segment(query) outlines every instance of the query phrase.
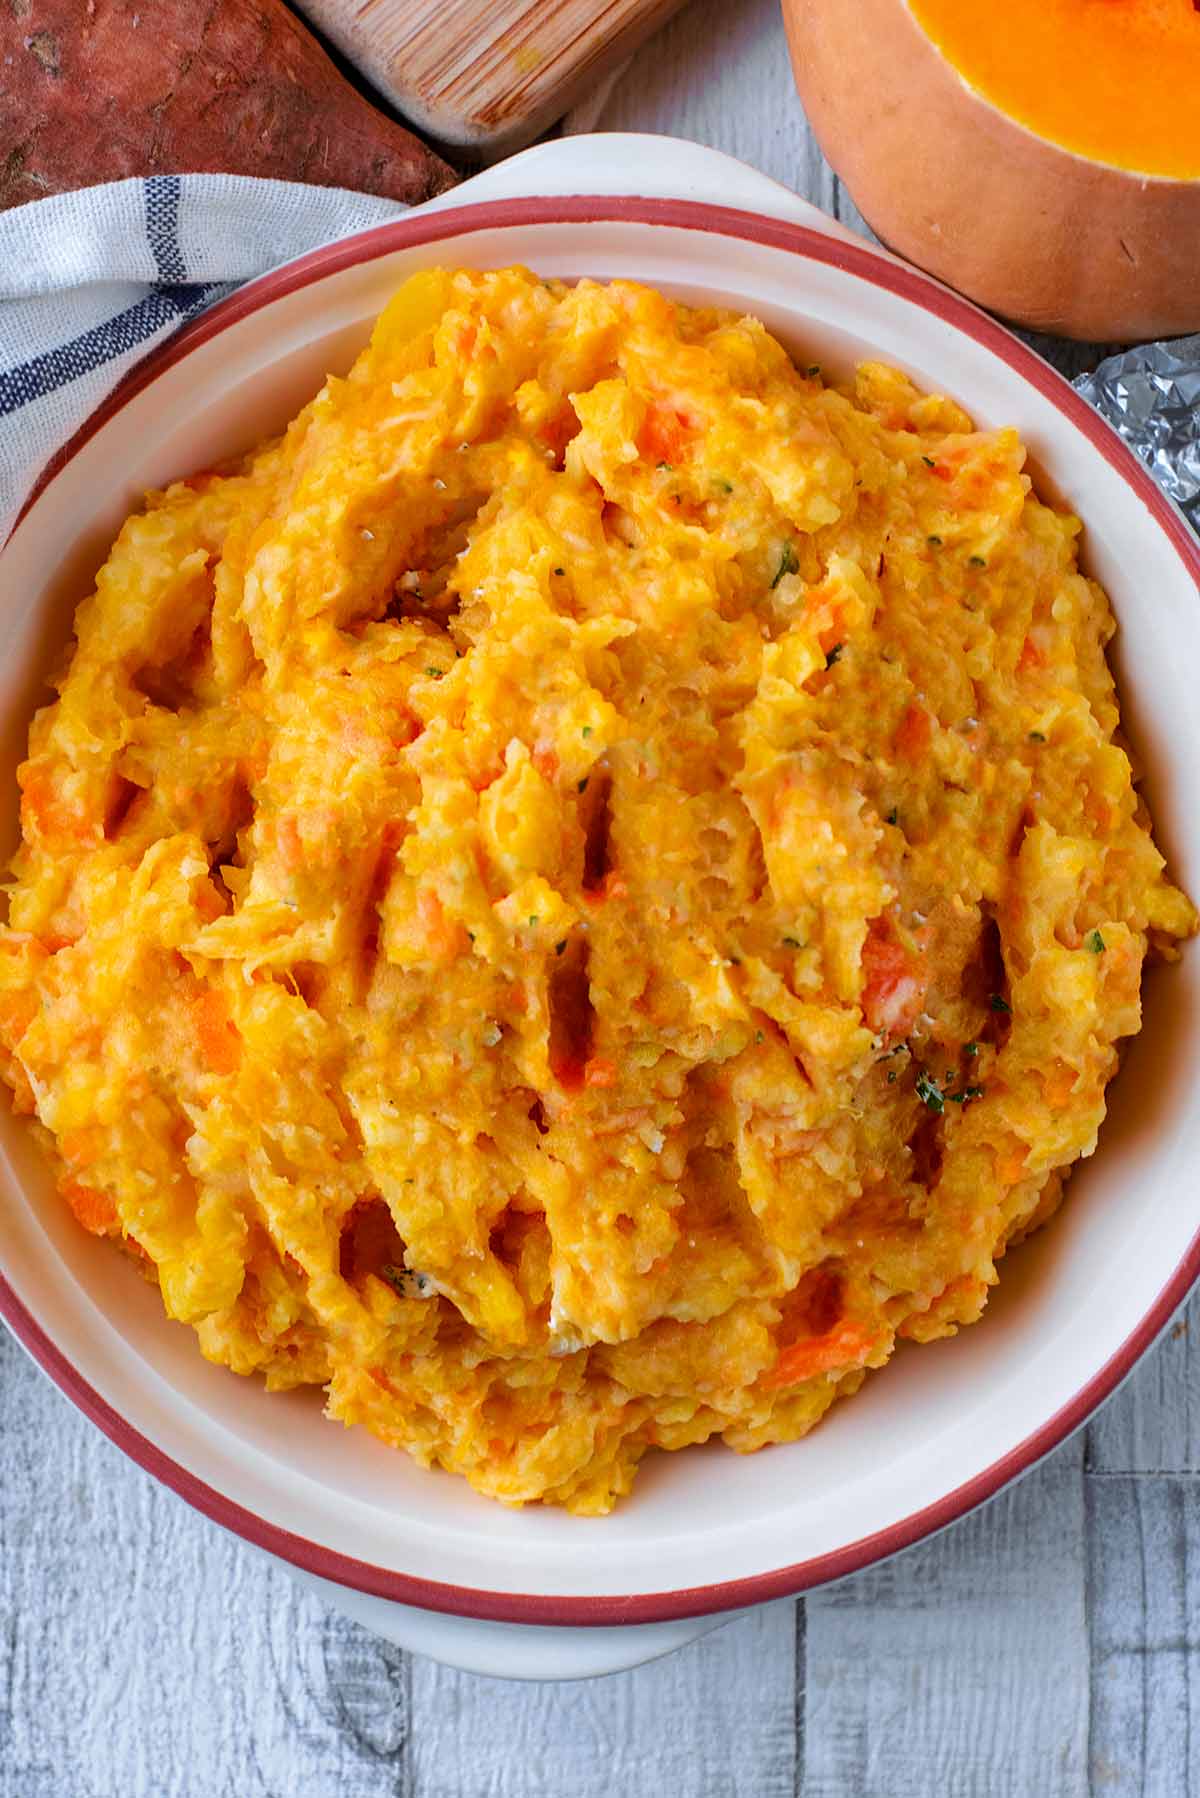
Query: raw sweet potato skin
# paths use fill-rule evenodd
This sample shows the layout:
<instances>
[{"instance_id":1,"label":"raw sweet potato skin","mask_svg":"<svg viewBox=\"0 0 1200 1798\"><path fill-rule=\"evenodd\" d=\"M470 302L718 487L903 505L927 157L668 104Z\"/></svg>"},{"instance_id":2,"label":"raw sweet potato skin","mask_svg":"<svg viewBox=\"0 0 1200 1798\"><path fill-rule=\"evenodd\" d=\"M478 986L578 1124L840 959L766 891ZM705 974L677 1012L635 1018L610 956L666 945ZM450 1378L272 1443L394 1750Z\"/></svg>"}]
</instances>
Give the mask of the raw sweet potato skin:
<instances>
[{"instance_id":1,"label":"raw sweet potato skin","mask_svg":"<svg viewBox=\"0 0 1200 1798\"><path fill-rule=\"evenodd\" d=\"M455 173L412 134L377 110L344 79L311 35L279 0L0 0L0 208L121 177L180 172L227 172L351 188L415 204L453 185Z\"/></svg>"}]
</instances>

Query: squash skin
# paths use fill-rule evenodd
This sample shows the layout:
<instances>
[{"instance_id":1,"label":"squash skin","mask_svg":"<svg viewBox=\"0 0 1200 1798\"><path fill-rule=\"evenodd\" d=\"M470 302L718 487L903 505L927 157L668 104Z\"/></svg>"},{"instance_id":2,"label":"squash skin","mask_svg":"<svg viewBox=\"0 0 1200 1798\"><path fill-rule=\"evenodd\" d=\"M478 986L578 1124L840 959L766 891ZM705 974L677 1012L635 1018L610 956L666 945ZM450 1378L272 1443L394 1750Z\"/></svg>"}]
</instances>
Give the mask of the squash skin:
<instances>
[{"instance_id":1,"label":"squash skin","mask_svg":"<svg viewBox=\"0 0 1200 1798\"><path fill-rule=\"evenodd\" d=\"M1094 162L1043 139L974 92L923 31L902 0L782 0L796 85L817 139L868 222L887 246L996 313L1033 329L1088 341L1128 342L1200 331L1200 182L1147 176Z\"/></svg>"}]
</instances>

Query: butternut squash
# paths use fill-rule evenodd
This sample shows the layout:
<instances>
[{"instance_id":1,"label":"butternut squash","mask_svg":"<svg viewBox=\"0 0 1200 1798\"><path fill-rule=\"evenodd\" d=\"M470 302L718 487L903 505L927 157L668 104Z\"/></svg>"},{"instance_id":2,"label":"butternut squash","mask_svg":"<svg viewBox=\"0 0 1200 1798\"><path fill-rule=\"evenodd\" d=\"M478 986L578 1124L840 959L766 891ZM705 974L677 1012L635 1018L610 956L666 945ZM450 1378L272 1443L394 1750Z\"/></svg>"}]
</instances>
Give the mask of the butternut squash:
<instances>
[{"instance_id":1,"label":"butternut squash","mask_svg":"<svg viewBox=\"0 0 1200 1798\"><path fill-rule=\"evenodd\" d=\"M797 85L815 133L873 229L893 249L988 307L1025 326L1088 340L1132 341L1200 330L1200 0L1005 0L1003 7L958 0L782 0Z\"/></svg>"}]
</instances>

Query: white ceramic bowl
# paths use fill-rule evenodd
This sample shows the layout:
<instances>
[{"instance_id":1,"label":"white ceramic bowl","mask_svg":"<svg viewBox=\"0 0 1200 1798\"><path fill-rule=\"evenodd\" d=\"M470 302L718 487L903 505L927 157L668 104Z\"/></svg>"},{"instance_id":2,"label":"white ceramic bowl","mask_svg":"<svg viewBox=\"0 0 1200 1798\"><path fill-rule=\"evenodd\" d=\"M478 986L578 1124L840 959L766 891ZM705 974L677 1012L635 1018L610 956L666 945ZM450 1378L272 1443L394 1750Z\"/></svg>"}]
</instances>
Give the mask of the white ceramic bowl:
<instances>
[{"instance_id":1,"label":"white ceramic bowl","mask_svg":"<svg viewBox=\"0 0 1200 1798\"><path fill-rule=\"evenodd\" d=\"M488 1671L559 1676L635 1663L708 1626L715 1614L811 1586L869 1563L941 1527L1010 1481L1078 1425L1116 1385L1184 1298L1200 1266L1196 1169L1200 1124L1193 1031L1200 956L1149 978L1145 1024L1117 1084L1099 1155L1073 1179L1064 1214L1010 1260L983 1322L953 1341L902 1352L804 1443L743 1458L716 1447L648 1460L632 1499L604 1522L544 1510L506 1511L370 1439L326 1424L314 1395L274 1396L207 1363L128 1266L71 1222L25 1129L6 1114L0 1121L0 1310L50 1375L127 1452L223 1525L335 1587L350 1610L394 1638ZM1087 565L1109 588L1121 626L1116 651L1129 731L1147 770L1145 785L1176 876L1200 894L1200 554L1186 527L1111 433L1052 371L996 325L925 277L855 241L740 164L664 140L606 138L533 151L428 209L315 253L239 291L150 359L75 443L29 508L0 557L0 792L8 841L15 834L14 773L41 681L116 527L144 489L241 449L292 415L329 370L345 369L387 296L412 269L437 262L486 266L521 261L550 276L639 277L687 300L713 300L755 312L804 360L845 368L862 355L882 356L965 403L983 425L1018 424L1044 481L1085 518ZM559 197L495 198L515 190Z\"/></svg>"}]
</instances>

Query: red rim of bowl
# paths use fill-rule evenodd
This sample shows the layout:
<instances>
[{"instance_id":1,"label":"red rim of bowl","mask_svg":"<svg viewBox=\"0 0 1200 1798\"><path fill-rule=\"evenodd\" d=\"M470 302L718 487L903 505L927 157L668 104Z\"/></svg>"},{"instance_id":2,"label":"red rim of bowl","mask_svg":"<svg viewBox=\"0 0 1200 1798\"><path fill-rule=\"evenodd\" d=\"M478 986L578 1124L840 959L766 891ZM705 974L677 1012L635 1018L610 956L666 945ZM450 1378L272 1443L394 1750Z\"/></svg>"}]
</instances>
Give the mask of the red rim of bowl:
<instances>
[{"instance_id":1,"label":"red rim of bowl","mask_svg":"<svg viewBox=\"0 0 1200 1798\"><path fill-rule=\"evenodd\" d=\"M53 1382L126 1454L204 1514L242 1538L320 1578L395 1602L482 1620L561 1626L643 1624L708 1614L785 1597L855 1572L936 1532L991 1497L1064 1440L1109 1396L1170 1320L1200 1275L1200 1231L1137 1328L1068 1403L1018 1445L970 1480L908 1517L836 1550L770 1572L691 1588L623 1596L510 1594L421 1579L357 1560L269 1523L200 1480L138 1432L95 1391L52 1341L0 1275L0 1314ZM776 248L837 268L910 301L976 339L1055 405L1129 485L1182 559L1200 594L1200 541L1120 438L1060 375L995 321L929 277L861 246L797 224L701 202L601 196L516 199L456 207L396 220L313 251L250 283L188 325L134 367L43 470L18 516L17 524L59 471L116 412L189 352L263 306L336 272L393 252L483 230L527 225L613 223L657 225L710 233Z\"/></svg>"}]
</instances>

